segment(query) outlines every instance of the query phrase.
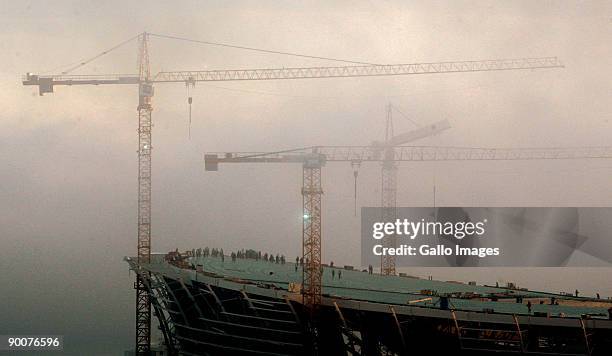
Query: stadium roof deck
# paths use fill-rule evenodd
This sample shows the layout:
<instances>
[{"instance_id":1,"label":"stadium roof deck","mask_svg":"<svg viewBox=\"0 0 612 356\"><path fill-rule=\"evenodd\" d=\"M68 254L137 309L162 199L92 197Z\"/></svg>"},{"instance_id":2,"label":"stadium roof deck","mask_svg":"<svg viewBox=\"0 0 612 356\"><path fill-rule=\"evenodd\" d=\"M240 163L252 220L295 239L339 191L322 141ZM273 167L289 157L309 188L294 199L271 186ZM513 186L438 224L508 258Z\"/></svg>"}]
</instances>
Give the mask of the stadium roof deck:
<instances>
[{"instance_id":1,"label":"stadium roof deck","mask_svg":"<svg viewBox=\"0 0 612 356\"><path fill-rule=\"evenodd\" d=\"M412 305L439 308L439 297L421 294L421 290L431 290L440 295L446 295L454 293L474 293L486 297L507 294L510 299L504 302L483 301L476 299L450 298L451 307L461 310L483 311L485 309L493 310L498 313L528 314L526 299L522 304L516 303L514 297L519 295L525 298L549 298L554 297L562 303L570 299L573 304L586 303L593 300L588 298L579 298L551 293L472 285L462 283L420 279L408 277L371 275L363 271L334 268L336 277L332 278L332 268L324 266L323 277L323 294L337 297L391 304L405 305L409 302L431 297L432 300L417 302ZM287 289L290 282L300 283L302 276L301 268L295 269L295 263L280 264L251 259L237 259L233 261L228 256L222 263L221 258L209 257L191 257L192 264L200 264L205 272L214 274L220 277L241 279L274 285L279 288ZM562 314L568 317L578 317L584 314L599 315L607 318L607 309L612 303L606 307L596 306L549 305L547 300L546 304L532 303L532 312L543 312L555 316ZM338 278L341 270L342 277Z\"/></svg>"}]
</instances>

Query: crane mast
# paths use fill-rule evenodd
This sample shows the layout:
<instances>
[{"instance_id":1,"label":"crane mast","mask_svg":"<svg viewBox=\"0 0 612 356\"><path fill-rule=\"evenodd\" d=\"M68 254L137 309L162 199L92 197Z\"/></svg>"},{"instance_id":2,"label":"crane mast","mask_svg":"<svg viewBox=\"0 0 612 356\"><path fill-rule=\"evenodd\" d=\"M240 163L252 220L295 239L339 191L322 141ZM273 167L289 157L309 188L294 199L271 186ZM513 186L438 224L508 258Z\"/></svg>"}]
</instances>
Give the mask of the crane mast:
<instances>
[{"instance_id":1,"label":"crane mast","mask_svg":"<svg viewBox=\"0 0 612 356\"><path fill-rule=\"evenodd\" d=\"M24 76L22 84L26 86L37 86L40 94L53 93L56 86L99 85L137 85L139 92L138 117L138 163L139 167L138 184L138 263L146 263L150 261L151 245L151 190L152 110L153 84L158 83L188 83L218 81L252 81L321 78L338 78L472 72L540 69L564 67L556 57L506 59L382 65L360 65L281 68L216 70L196 71L163 71L153 75L150 70L149 55L149 37L153 34L143 33L138 36L138 74L97 74L93 75L64 73L47 75L28 73ZM310 305L320 302L321 280L319 275L321 250L320 219L321 198L320 166L315 165L311 166L304 166L304 211L309 220L304 222L303 246L304 257L308 258L309 265L304 275L304 283L308 290L305 294L305 302ZM143 280L148 276L137 271L135 287L137 292L136 311L136 352L140 355L147 355L150 351L150 343L151 307L149 295ZM84 66L99 55L74 67L69 71Z\"/></svg>"},{"instance_id":2,"label":"crane mast","mask_svg":"<svg viewBox=\"0 0 612 356\"><path fill-rule=\"evenodd\" d=\"M381 168L381 208L382 219L386 221L395 221L397 202L397 164L393 158L394 154L393 147L413 142L420 139L433 136L438 134L445 130L450 128L450 124L446 119L435 123L420 127L414 130L397 135L394 134L393 113L393 106L389 102L386 112L385 137L384 142L375 142L371 145L381 147L384 151L385 159L382 163ZM383 275L396 275L395 260L395 256L389 255L383 255L381 258L381 264L380 273ZM390 248L394 248L396 244L396 237L393 235L387 235L382 242L384 247Z\"/></svg>"},{"instance_id":3,"label":"crane mast","mask_svg":"<svg viewBox=\"0 0 612 356\"><path fill-rule=\"evenodd\" d=\"M303 255L305 266L302 271L303 275L303 300L304 304L312 306L320 304L322 291L322 274L320 273L322 252L321 235L322 228L321 221L321 207L323 190L321 184L321 169L325 162L323 156L315 152L306 156L303 163L303 180L302 187L303 209L303 231L302 235L303 239Z\"/></svg>"},{"instance_id":4,"label":"crane mast","mask_svg":"<svg viewBox=\"0 0 612 356\"><path fill-rule=\"evenodd\" d=\"M150 82L150 70L148 46L148 36L146 32L139 36L139 53L138 57L139 75L139 83L138 128L139 141L138 146L138 224L137 239L138 265L150 262L151 248L151 170L152 132L152 110L151 101L153 94L153 88ZM136 292L136 351L138 355L150 353L151 323L151 305L150 296L144 280L147 276L143 275L144 271L137 271Z\"/></svg>"},{"instance_id":5,"label":"crane mast","mask_svg":"<svg viewBox=\"0 0 612 356\"><path fill-rule=\"evenodd\" d=\"M394 135L393 129L392 112L392 108L390 104L387 107L386 119L385 142L388 146L385 146L384 157L381 170L381 205L382 221L394 221L396 216L397 176L397 164L393 157L393 146L390 146L389 144ZM395 275L396 271L395 260L394 256L383 255L381 258L381 275ZM390 248L394 248L396 244L396 236L390 235L384 238L382 242L384 247Z\"/></svg>"}]
</instances>

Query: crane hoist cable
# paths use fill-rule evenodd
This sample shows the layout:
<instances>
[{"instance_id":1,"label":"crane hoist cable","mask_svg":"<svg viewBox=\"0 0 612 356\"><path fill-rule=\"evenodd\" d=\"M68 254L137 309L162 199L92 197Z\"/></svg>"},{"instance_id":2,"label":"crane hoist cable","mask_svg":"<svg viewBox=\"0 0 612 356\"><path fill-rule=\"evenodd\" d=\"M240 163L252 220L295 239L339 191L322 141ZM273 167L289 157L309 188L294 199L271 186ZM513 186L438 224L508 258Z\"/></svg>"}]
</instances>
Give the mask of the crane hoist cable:
<instances>
[{"instance_id":1,"label":"crane hoist cable","mask_svg":"<svg viewBox=\"0 0 612 356\"><path fill-rule=\"evenodd\" d=\"M354 216L357 216L357 181L359 170L361 164L361 160L354 160L352 161L351 162L351 166L353 170L354 182Z\"/></svg>"},{"instance_id":2,"label":"crane hoist cable","mask_svg":"<svg viewBox=\"0 0 612 356\"><path fill-rule=\"evenodd\" d=\"M433 186L433 201L432 206L433 204L434 221L437 222L438 220L436 196L437 191L436 190L437 187L436 182L436 166L434 162Z\"/></svg>"},{"instance_id":3,"label":"crane hoist cable","mask_svg":"<svg viewBox=\"0 0 612 356\"><path fill-rule=\"evenodd\" d=\"M193 100L192 91L195 87L195 82L191 76L185 83L187 92L188 114L188 138L190 141L191 137L192 113L192 106Z\"/></svg>"}]
</instances>

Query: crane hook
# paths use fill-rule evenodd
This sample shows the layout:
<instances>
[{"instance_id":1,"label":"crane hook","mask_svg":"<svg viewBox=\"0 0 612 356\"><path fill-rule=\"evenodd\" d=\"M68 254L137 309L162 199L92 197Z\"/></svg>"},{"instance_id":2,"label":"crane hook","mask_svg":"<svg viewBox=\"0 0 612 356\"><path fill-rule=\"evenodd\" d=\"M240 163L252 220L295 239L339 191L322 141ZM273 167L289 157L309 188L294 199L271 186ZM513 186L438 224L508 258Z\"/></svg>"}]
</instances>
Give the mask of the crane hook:
<instances>
[{"instance_id":1,"label":"crane hook","mask_svg":"<svg viewBox=\"0 0 612 356\"><path fill-rule=\"evenodd\" d=\"M188 100L187 100L189 108L188 109L189 118L188 125L188 136L189 140L191 139L191 135L192 113L192 108L193 98L191 93L191 89L195 87L195 80L191 76L185 83L187 91Z\"/></svg>"}]
</instances>

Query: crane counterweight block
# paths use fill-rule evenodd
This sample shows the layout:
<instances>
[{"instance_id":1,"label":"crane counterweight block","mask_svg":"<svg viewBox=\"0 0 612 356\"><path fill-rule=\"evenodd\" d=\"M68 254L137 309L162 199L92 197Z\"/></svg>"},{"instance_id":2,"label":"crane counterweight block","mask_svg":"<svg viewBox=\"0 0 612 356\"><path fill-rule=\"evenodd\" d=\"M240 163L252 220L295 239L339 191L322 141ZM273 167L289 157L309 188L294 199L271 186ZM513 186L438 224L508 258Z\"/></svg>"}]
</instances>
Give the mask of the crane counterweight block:
<instances>
[{"instance_id":1,"label":"crane counterweight block","mask_svg":"<svg viewBox=\"0 0 612 356\"><path fill-rule=\"evenodd\" d=\"M53 88L54 90L53 84L53 80L50 78L41 78L39 81L39 96L43 96L46 93L53 93Z\"/></svg>"},{"instance_id":2,"label":"crane counterweight block","mask_svg":"<svg viewBox=\"0 0 612 356\"><path fill-rule=\"evenodd\" d=\"M205 171L218 171L219 161L218 156L215 154L205 154Z\"/></svg>"},{"instance_id":3,"label":"crane counterweight block","mask_svg":"<svg viewBox=\"0 0 612 356\"><path fill-rule=\"evenodd\" d=\"M53 78L49 77L41 77L37 75L31 73L27 73L22 82L23 85L37 85L39 88L39 96L43 96L46 93L53 93L54 83Z\"/></svg>"}]
</instances>

